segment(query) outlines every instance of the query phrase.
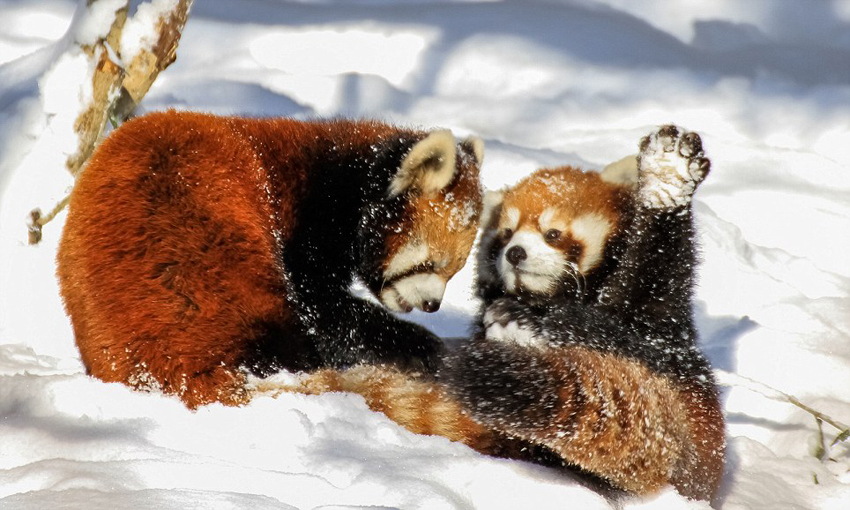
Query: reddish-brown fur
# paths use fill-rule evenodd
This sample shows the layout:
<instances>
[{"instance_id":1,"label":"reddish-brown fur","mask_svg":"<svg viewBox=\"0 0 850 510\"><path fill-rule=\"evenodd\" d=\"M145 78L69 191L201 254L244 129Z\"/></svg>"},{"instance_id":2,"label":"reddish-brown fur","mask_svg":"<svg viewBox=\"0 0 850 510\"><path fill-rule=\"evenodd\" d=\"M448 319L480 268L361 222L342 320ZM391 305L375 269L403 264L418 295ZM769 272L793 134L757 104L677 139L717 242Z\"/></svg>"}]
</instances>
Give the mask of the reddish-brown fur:
<instances>
[{"instance_id":1,"label":"reddish-brown fur","mask_svg":"<svg viewBox=\"0 0 850 510\"><path fill-rule=\"evenodd\" d=\"M625 186L613 184L602 180L597 172L585 172L570 165L551 169L540 169L522 180L505 192L501 210L513 207L521 211L525 222L536 222L544 210L555 206L560 216L573 219L587 213L599 214L609 220L612 225L616 226L620 224L625 202L628 200L629 189ZM573 201L565 200L565 197L579 197Z\"/></svg>"},{"instance_id":2,"label":"reddish-brown fur","mask_svg":"<svg viewBox=\"0 0 850 510\"><path fill-rule=\"evenodd\" d=\"M653 373L642 364L613 355L578 347L568 347L561 349L548 349L542 357L555 373L562 374L564 383L558 399L561 411L559 419L544 425L540 431L530 437L526 434L519 437L548 446L569 462L601 476L621 488L636 494L649 494L670 483L684 496L709 500L717 490L722 472L722 454L725 441L721 418L714 414L718 406L716 396L700 395L695 388L682 386L670 379Z\"/></svg>"},{"instance_id":3,"label":"reddish-brown fur","mask_svg":"<svg viewBox=\"0 0 850 510\"><path fill-rule=\"evenodd\" d=\"M281 250L299 223L299 198L309 191L308 170L324 149L314 140L332 137L339 147L368 151L373 142L387 136L422 137L420 133L376 122L336 121L306 123L287 119L246 119L170 111L146 115L127 122L102 143L76 182L57 259L61 291L87 373L106 381L119 381L138 388L151 387L179 395L190 408L216 401L234 405L245 402L244 376L237 367L250 361L251 339L262 337L268 324L285 326L291 321L280 260ZM472 237L467 242L450 247L466 256L472 245ZM475 235L478 209L468 228ZM477 174L472 185L478 194Z\"/></svg>"},{"instance_id":4,"label":"reddish-brown fur","mask_svg":"<svg viewBox=\"0 0 850 510\"><path fill-rule=\"evenodd\" d=\"M450 375L436 383L379 367L361 367L352 372L325 371L310 375L283 390L314 394L337 390L362 394L368 406L416 433L443 435L486 454L526 459L536 447L545 447L566 463L596 475L633 494L651 494L670 484L686 497L709 500L715 496L722 476L725 439L722 413L715 388L709 382L663 375L639 359L576 344L524 347L475 338L470 351L485 359L502 356L502 363L489 364L459 384L482 385L477 391L491 399L486 409L476 409L476 391L465 391L464 401L458 399L450 384L458 384L456 372L464 373L468 367L462 363L449 368ZM595 173L584 173L569 166L535 173L503 193L501 218L507 222L505 211L513 207L521 212L520 223L509 228L538 229L538 218L548 208L558 209L554 216L569 220L591 212L607 218L612 227L609 236L618 235L628 210L631 190L627 185L608 184ZM499 215L492 215L483 235L497 236ZM513 382L526 397L515 397L505 381ZM488 387L486 377L496 380Z\"/></svg>"},{"instance_id":5,"label":"reddish-brown fur","mask_svg":"<svg viewBox=\"0 0 850 510\"><path fill-rule=\"evenodd\" d=\"M556 229L559 235L555 240L545 239L548 246L562 253L566 261L577 263L580 273L585 274L594 270L605 261L604 246L616 244L629 217L632 206L632 190L629 186L605 181L595 172L586 172L571 166L539 169L514 185L488 198L490 207L485 210L482 222L482 233L478 251L477 292L486 302L501 294L503 284L497 268L502 249L510 242L510 236L518 232L538 233L543 240L550 229ZM574 221L588 221L599 226L595 231L576 231ZM569 281L563 280L547 289L554 294L564 292ZM558 275L553 271L553 279Z\"/></svg>"},{"instance_id":6,"label":"reddish-brown fur","mask_svg":"<svg viewBox=\"0 0 850 510\"><path fill-rule=\"evenodd\" d=\"M672 482L684 496L699 499L712 499L717 491L723 474L725 447L725 438L724 419L719 399L716 391L691 383L679 387L679 395L687 410L689 431L693 448L689 457L684 458L679 465L678 474Z\"/></svg>"},{"instance_id":7,"label":"reddish-brown fur","mask_svg":"<svg viewBox=\"0 0 850 510\"><path fill-rule=\"evenodd\" d=\"M419 434L443 436L453 441L461 442L483 453L492 453L496 446L494 433L468 416L460 403L448 394L445 387L431 380L425 380L388 366L357 366L343 371L328 369L319 370L306 375L296 384L282 385L267 381L259 381L255 392L262 394L273 394L283 391L317 395L330 392L348 392L362 395L370 409L382 413L411 432Z\"/></svg>"}]
</instances>

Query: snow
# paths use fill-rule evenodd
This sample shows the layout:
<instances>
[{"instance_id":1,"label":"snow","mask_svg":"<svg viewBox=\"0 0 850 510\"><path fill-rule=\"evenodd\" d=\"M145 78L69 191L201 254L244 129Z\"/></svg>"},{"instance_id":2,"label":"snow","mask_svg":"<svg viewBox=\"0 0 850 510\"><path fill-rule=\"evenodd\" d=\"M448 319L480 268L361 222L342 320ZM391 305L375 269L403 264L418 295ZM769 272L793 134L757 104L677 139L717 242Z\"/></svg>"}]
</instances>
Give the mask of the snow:
<instances>
[{"instance_id":1,"label":"snow","mask_svg":"<svg viewBox=\"0 0 850 510\"><path fill-rule=\"evenodd\" d=\"M86 14L74 19L76 20L70 31L73 35L75 40L81 44L91 46L98 42L98 40L106 38L114 22L117 12L127 3L123 0L99 0L95 2L88 2L88 0L79 0L78 5L78 12ZM91 3L90 8L86 9L87 3Z\"/></svg>"},{"instance_id":2,"label":"snow","mask_svg":"<svg viewBox=\"0 0 850 510\"><path fill-rule=\"evenodd\" d=\"M406 0L333 1L205 0L194 3L175 63L158 78L142 105L146 111L171 107L227 114L315 116L338 115L370 116L408 125L450 127L457 137L475 133L487 142L483 181L491 190L516 181L536 168L568 163L596 169L636 151L638 139L659 124L673 122L700 133L713 168L693 200L702 243L696 316L704 348L716 367L730 375L723 397L730 451L718 505L724 509L844 509L850 500L850 452L846 443L829 446L838 431L823 424L830 461L820 462L812 455L818 441L816 420L748 379L791 395L843 423L850 423L850 101L850 7L840 0L815 2L723 1L534 0L493 2ZM0 3L0 337L0 508L393 508L414 509L563 508L608 509L616 506L563 473L525 463L484 457L442 438L410 435L351 395L260 397L238 410L214 405L190 413L176 400L86 378L53 276L55 251L64 214L46 228L41 246L26 247L26 217L36 205L46 211L63 197L72 181L62 166L74 139L67 126L84 96L83 69L68 45L75 0L23 0ZM464 336L473 310L471 262L448 286L440 313L409 315L444 336ZM627 509L707 509L668 490L654 498L619 503Z\"/></svg>"},{"instance_id":3,"label":"snow","mask_svg":"<svg viewBox=\"0 0 850 510\"><path fill-rule=\"evenodd\" d=\"M178 0L154 0L139 5L136 11L130 14L121 34L120 53L124 62L132 62L133 58L142 51L152 49L158 38L157 28L161 20L178 5Z\"/></svg>"}]
</instances>

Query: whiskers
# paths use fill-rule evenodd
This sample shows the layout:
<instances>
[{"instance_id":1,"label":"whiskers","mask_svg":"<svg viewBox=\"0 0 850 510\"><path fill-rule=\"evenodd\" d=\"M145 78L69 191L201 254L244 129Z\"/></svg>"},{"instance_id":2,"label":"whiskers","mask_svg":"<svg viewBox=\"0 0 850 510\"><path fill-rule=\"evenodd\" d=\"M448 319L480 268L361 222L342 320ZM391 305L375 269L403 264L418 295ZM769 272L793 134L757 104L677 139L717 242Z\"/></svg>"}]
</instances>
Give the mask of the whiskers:
<instances>
[{"instance_id":1,"label":"whiskers","mask_svg":"<svg viewBox=\"0 0 850 510\"><path fill-rule=\"evenodd\" d=\"M480 282L491 275L496 277L508 293L522 293L534 295L547 296L570 294L580 297L587 291L588 286L585 276L580 269L579 263L554 250L534 253L528 250L528 257L517 264L512 264L507 261L504 248L495 260L483 262L479 269Z\"/></svg>"},{"instance_id":2,"label":"whiskers","mask_svg":"<svg viewBox=\"0 0 850 510\"><path fill-rule=\"evenodd\" d=\"M577 297L583 294L586 288L586 279L583 273L579 269L577 262L568 261L565 266L564 269L566 276L571 278L575 284L575 289L574 293Z\"/></svg>"}]
</instances>

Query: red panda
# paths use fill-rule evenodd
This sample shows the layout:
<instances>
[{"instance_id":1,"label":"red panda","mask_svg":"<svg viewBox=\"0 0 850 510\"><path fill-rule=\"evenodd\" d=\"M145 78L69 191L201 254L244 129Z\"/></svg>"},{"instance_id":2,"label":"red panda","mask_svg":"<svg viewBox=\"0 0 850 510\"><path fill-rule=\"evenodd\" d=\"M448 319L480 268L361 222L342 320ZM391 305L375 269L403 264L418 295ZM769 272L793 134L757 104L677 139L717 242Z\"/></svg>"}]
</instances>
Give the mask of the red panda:
<instances>
[{"instance_id":1,"label":"red panda","mask_svg":"<svg viewBox=\"0 0 850 510\"><path fill-rule=\"evenodd\" d=\"M246 370L261 375L283 368L301 370L366 363L395 363L402 367L432 370L442 348L441 340L422 327L397 318L387 311L438 310L447 281L463 267L476 236L481 208L480 168L484 144L473 136L457 144L449 130L415 131L374 121L257 119L168 111L142 116L125 123L99 146L75 184L57 257L59 285L83 363L89 375L139 388L155 387L181 398L190 409L213 401L235 406L247 401ZM355 278L361 279L386 309L351 295L349 288Z\"/></svg>"},{"instance_id":2,"label":"red panda","mask_svg":"<svg viewBox=\"0 0 850 510\"><path fill-rule=\"evenodd\" d=\"M391 369L371 367L363 371L312 375L289 391L351 391L365 396L367 404L416 433L439 434L466 444L483 453L523 458L535 447L541 447L567 463L631 494L650 494L671 483L684 496L708 501L716 494L723 471L725 432L718 394L709 365L697 348L691 301L695 254L690 198L711 167L698 136L667 125L641 140L636 182L611 182L605 176L568 167L540 170L502 193L485 219L479 247L477 289L484 302L472 340L447 356L436 381L420 380Z\"/></svg>"},{"instance_id":3,"label":"red panda","mask_svg":"<svg viewBox=\"0 0 850 510\"><path fill-rule=\"evenodd\" d=\"M552 449L567 461L633 493L651 492L668 482L688 498L709 499L715 494L722 476L725 441L723 416L709 364L697 347L697 333L693 324L692 293L696 252L690 198L710 169L699 135L666 125L642 140L637 162L637 180L618 183L568 167L539 171L509 190L486 223L478 258L478 290L484 301L474 339L451 358L441 377L475 420L501 431Z\"/></svg>"}]
</instances>

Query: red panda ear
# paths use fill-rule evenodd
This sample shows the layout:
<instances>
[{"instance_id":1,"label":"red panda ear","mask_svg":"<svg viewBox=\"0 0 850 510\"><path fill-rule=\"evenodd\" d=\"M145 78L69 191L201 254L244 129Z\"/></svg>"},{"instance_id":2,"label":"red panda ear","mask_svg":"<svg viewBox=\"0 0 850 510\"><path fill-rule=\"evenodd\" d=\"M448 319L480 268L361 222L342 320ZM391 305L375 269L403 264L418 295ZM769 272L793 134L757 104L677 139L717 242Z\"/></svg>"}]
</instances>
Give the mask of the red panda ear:
<instances>
[{"instance_id":1,"label":"red panda ear","mask_svg":"<svg viewBox=\"0 0 850 510\"><path fill-rule=\"evenodd\" d=\"M504 191L495 191L487 190L483 197L483 206L480 223L481 227L485 230L495 228L495 224L498 220L504 198Z\"/></svg>"},{"instance_id":2,"label":"red panda ear","mask_svg":"<svg viewBox=\"0 0 850 510\"><path fill-rule=\"evenodd\" d=\"M484 144L483 140L475 136L469 136L461 143L461 147L467 152L471 153L479 166L482 164L484 155Z\"/></svg>"},{"instance_id":3,"label":"red panda ear","mask_svg":"<svg viewBox=\"0 0 850 510\"><path fill-rule=\"evenodd\" d=\"M449 130L439 130L432 132L413 146L403 160L389 187L389 196L393 197L414 189L428 194L441 190L451 182L455 172L456 162L456 148L453 133Z\"/></svg>"},{"instance_id":4,"label":"red panda ear","mask_svg":"<svg viewBox=\"0 0 850 510\"><path fill-rule=\"evenodd\" d=\"M624 186L629 188L633 188L637 187L638 177L637 155L630 155L611 163L604 168L600 173L602 180L610 183Z\"/></svg>"}]
</instances>

